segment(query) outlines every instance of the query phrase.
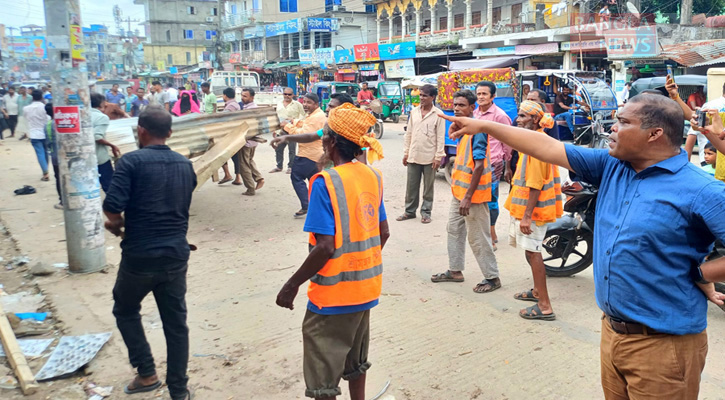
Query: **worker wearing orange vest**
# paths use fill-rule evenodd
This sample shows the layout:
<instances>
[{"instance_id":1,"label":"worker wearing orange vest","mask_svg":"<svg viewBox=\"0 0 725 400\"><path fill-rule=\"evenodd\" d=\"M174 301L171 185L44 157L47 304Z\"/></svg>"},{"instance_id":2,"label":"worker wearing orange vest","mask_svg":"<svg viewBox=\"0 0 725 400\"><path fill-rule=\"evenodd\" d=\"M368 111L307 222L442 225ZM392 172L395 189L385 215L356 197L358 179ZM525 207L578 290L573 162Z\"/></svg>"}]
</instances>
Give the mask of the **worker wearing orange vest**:
<instances>
[{"instance_id":1,"label":"worker wearing orange vest","mask_svg":"<svg viewBox=\"0 0 725 400\"><path fill-rule=\"evenodd\" d=\"M306 396L318 399L335 397L341 395L339 384L341 378L349 381L350 399L365 400L365 373L371 364L367 360L369 340L369 324L370 310L377 305L382 285L382 250L389 236L388 224L382 198L382 177L380 172L365 164L355 160L365 146L377 159L382 158L382 146L374 138L367 136L367 132L376 121L369 113L347 103L331 109L322 139L325 155L335 167L317 174L311 179L308 211L304 230L310 233L309 245L313 248L300 268L281 289L276 301L279 306L292 309L299 286L309 279L307 311L303 323L303 368L306 387Z\"/></svg>"},{"instance_id":2,"label":"worker wearing orange vest","mask_svg":"<svg viewBox=\"0 0 725 400\"><path fill-rule=\"evenodd\" d=\"M512 187L504 207L509 210L511 217L509 236L509 242L512 246L524 249L527 260L532 270L535 288L515 294L514 299L536 302L533 306L520 310L521 318L551 321L556 318L551 305L546 284L546 273L542 255L542 243L547 231L547 224L556 221L563 213L559 172L557 166L544 162L521 153L512 182ZM553 127L553 121L549 115L545 113L540 104L532 101L525 101L520 104L517 122L518 127L544 133L544 129Z\"/></svg>"},{"instance_id":3,"label":"worker wearing orange vest","mask_svg":"<svg viewBox=\"0 0 725 400\"><path fill-rule=\"evenodd\" d=\"M448 245L449 269L445 272L431 276L432 282L464 282L463 272L465 263L466 237L485 279L474 287L475 293L488 293L501 287L498 268L491 239L490 212L487 203L491 201L492 173L489 163L489 153L486 133L480 133L475 135L465 136L459 141L452 174L452 188L453 198L451 204L447 229L448 233ZM471 117L476 106L476 96L471 90L460 90L453 95L454 114L459 117Z\"/></svg>"}]
</instances>

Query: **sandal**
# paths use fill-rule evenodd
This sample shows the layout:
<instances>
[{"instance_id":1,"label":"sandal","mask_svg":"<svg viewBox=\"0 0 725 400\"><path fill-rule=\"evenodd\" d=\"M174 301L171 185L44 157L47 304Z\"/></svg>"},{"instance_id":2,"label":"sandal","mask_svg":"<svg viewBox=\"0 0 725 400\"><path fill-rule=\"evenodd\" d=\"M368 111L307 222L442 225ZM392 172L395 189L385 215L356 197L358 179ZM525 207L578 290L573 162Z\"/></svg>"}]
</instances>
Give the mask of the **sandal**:
<instances>
[{"instance_id":1,"label":"sandal","mask_svg":"<svg viewBox=\"0 0 725 400\"><path fill-rule=\"evenodd\" d=\"M225 183L230 182L234 179L232 178L225 178L221 180L217 183L220 185Z\"/></svg>"},{"instance_id":2,"label":"sandal","mask_svg":"<svg viewBox=\"0 0 725 400\"><path fill-rule=\"evenodd\" d=\"M432 223L430 222L432 221L430 217L427 217L425 216L421 218L421 223L426 224Z\"/></svg>"},{"instance_id":3,"label":"sandal","mask_svg":"<svg viewBox=\"0 0 725 400\"><path fill-rule=\"evenodd\" d=\"M482 294L483 293L488 293L496 290L500 288L501 284L500 279L496 278L494 279L485 279L476 285L476 287L472 289L476 293Z\"/></svg>"},{"instance_id":4,"label":"sandal","mask_svg":"<svg viewBox=\"0 0 725 400\"><path fill-rule=\"evenodd\" d=\"M396 218L396 221L403 221L416 218L415 215L404 214Z\"/></svg>"},{"instance_id":5,"label":"sandal","mask_svg":"<svg viewBox=\"0 0 725 400\"><path fill-rule=\"evenodd\" d=\"M431 277L431 281L434 283L449 282L464 282L465 278L461 277L461 278L454 278L450 270L445 271L447 272L436 274Z\"/></svg>"},{"instance_id":6,"label":"sandal","mask_svg":"<svg viewBox=\"0 0 725 400\"><path fill-rule=\"evenodd\" d=\"M44 175L41 179L41 181L47 182L48 180L49 182L49 177L46 175Z\"/></svg>"},{"instance_id":7,"label":"sandal","mask_svg":"<svg viewBox=\"0 0 725 400\"><path fill-rule=\"evenodd\" d=\"M34 187L27 185L20 189L17 189L13 192L17 195L25 195L32 194L36 193L36 189Z\"/></svg>"},{"instance_id":8,"label":"sandal","mask_svg":"<svg viewBox=\"0 0 725 400\"><path fill-rule=\"evenodd\" d=\"M159 379L154 383L150 385L142 386L138 383L139 376L137 375L132 382L124 387L124 393L128 394L132 394L148 392L155 390L160 387L162 383ZM132 388L130 386L132 385L136 385Z\"/></svg>"},{"instance_id":9,"label":"sandal","mask_svg":"<svg viewBox=\"0 0 725 400\"><path fill-rule=\"evenodd\" d=\"M300 218L306 215L307 214L307 210L305 209L300 209L299 211L294 214L295 218Z\"/></svg>"},{"instance_id":10,"label":"sandal","mask_svg":"<svg viewBox=\"0 0 725 400\"><path fill-rule=\"evenodd\" d=\"M540 300L533 295L533 289L530 290L514 294L514 299L524 301L528 301L537 302Z\"/></svg>"},{"instance_id":11,"label":"sandal","mask_svg":"<svg viewBox=\"0 0 725 400\"><path fill-rule=\"evenodd\" d=\"M520 310L519 314L522 318L532 320L537 320L552 321L556 319L555 313L547 314L543 314L538 304L533 305L535 306L528 307L524 309Z\"/></svg>"}]
</instances>

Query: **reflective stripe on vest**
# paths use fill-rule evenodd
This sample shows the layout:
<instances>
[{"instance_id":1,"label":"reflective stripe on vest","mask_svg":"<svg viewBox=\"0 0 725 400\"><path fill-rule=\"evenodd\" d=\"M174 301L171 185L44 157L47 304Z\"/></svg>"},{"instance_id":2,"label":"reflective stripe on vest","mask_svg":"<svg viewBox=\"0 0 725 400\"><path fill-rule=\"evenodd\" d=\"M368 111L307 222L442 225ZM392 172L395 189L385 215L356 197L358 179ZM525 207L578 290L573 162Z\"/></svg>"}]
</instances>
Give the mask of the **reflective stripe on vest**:
<instances>
[{"instance_id":1,"label":"reflective stripe on vest","mask_svg":"<svg viewBox=\"0 0 725 400\"><path fill-rule=\"evenodd\" d=\"M458 200L462 200L468 190L471 186L472 175L475 164L472 153L472 144L474 135L462 137L457 147L457 152L451 177L452 183L452 193ZM489 161L489 148L487 145L486 150L486 157L483 161L484 167L482 174L472 198L472 203L477 204L491 201L492 175L492 170Z\"/></svg>"},{"instance_id":2,"label":"reflective stripe on vest","mask_svg":"<svg viewBox=\"0 0 725 400\"><path fill-rule=\"evenodd\" d=\"M382 276L381 242L379 230L379 218L378 211L382 195L382 179L378 171L364 164L358 163L351 163L325 171L315 176L313 180L322 177L325 181L335 212L335 250L333 255L319 272L310 279L308 294L310 301L318 307L329 307L365 304L378 298L381 290ZM369 182L369 172L374 172L376 183L374 189ZM345 183L347 179L349 185L359 190L355 193L348 193ZM371 196L372 191L377 191L377 196L369 197L370 202L365 202L366 198ZM314 235L310 235L310 245L316 244ZM356 236L364 236L363 240L354 240ZM364 227L367 222L372 229ZM353 183L354 178L360 178ZM357 205L357 209L350 208Z\"/></svg>"},{"instance_id":3,"label":"reflective stripe on vest","mask_svg":"<svg viewBox=\"0 0 725 400\"><path fill-rule=\"evenodd\" d=\"M544 184L541 189L537 203L532 213L532 221L545 222L552 222L558 218L563 214L563 204L561 200L561 180L558 173L558 167L550 164L548 164L551 169L550 177L545 180ZM519 219L523 218L528 202L528 198L530 189L526 185L526 176L529 160L528 155L522 154L513 181L513 185L510 191L509 196L504 206L509 210L512 217Z\"/></svg>"}]
</instances>

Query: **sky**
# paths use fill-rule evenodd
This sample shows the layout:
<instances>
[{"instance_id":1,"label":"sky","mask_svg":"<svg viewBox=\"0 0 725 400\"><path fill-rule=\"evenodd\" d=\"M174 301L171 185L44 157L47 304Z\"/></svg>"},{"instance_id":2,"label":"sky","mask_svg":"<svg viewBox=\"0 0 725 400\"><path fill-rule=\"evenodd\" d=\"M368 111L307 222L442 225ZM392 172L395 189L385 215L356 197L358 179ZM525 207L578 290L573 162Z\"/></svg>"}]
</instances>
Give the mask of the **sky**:
<instances>
[{"instance_id":1,"label":"sky","mask_svg":"<svg viewBox=\"0 0 725 400\"><path fill-rule=\"evenodd\" d=\"M87 27L93 24L101 24L106 25L111 33L118 33L115 27L113 12L114 5L119 5L122 11L122 19L128 18L144 21L144 6L133 4L133 0L112 0L108 1L100 0L80 0L81 15L83 26ZM45 17L43 5L43 0L0 0L0 23L8 27L17 27L32 24L45 26ZM138 29L143 34L143 27L131 22L131 30ZM128 25L124 22L123 26L126 30ZM5 32L9 35L10 31Z\"/></svg>"}]
</instances>

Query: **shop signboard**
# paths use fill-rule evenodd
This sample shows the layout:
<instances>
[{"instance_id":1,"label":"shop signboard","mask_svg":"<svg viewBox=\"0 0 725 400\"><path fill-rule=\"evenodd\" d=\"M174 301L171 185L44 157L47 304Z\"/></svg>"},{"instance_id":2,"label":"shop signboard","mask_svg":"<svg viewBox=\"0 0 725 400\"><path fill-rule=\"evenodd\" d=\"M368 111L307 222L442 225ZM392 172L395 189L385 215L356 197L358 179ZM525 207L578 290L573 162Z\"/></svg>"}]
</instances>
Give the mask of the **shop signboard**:
<instances>
[{"instance_id":1,"label":"shop signboard","mask_svg":"<svg viewBox=\"0 0 725 400\"><path fill-rule=\"evenodd\" d=\"M416 57L416 45L414 41L405 42L392 44L382 44L378 46L379 50L379 60L393 60L412 59Z\"/></svg>"},{"instance_id":2,"label":"shop signboard","mask_svg":"<svg viewBox=\"0 0 725 400\"><path fill-rule=\"evenodd\" d=\"M354 45L355 60L356 62L375 61L380 61L379 48L377 43L367 43L369 44Z\"/></svg>"},{"instance_id":3,"label":"shop signboard","mask_svg":"<svg viewBox=\"0 0 725 400\"><path fill-rule=\"evenodd\" d=\"M659 54L657 31L657 26L647 26L631 27L627 26L619 28L616 27L604 32L606 44L607 56L610 59L623 59L657 57Z\"/></svg>"},{"instance_id":4,"label":"shop signboard","mask_svg":"<svg viewBox=\"0 0 725 400\"><path fill-rule=\"evenodd\" d=\"M359 71L377 71L379 67L379 64L377 63L373 63L369 64L360 64L358 67Z\"/></svg>"},{"instance_id":5,"label":"shop signboard","mask_svg":"<svg viewBox=\"0 0 725 400\"><path fill-rule=\"evenodd\" d=\"M576 51L583 50L581 51L602 50L602 51L606 50L606 41L603 39L598 39L594 40L587 40L577 41L561 42L561 51Z\"/></svg>"},{"instance_id":6,"label":"shop signboard","mask_svg":"<svg viewBox=\"0 0 725 400\"><path fill-rule=\"evenodd\" d=\"M351 63L355 61L352 49L342 49L340 50L335 50L333 54L334 56L335 62L338 64Z\"/></svg>"},{"instance_id":7,"label":"shop signboard","mask_svg":"<svg viewBox=\"0 0 725 400\"><path fill-rule=\"evenodd\" d=\"M322 69L326 69L328 65L335 63L334 54L334 48L319 48L315 49L315 53L316 59Z\"/></svg>"},{"instance_id":8,"label":"shop signboard","mask_svg":"<svg viewBox=\"0 0 725 400\"><path fill-rule=\"evenodd\" d=\"M300 63L302 65L310 65L314 62L316 61L316 53L314 49L300 49L298 51Z\"/></svg>"},{"instance_id":9,"label":"shop signboard","mask_svg":"<svg viewBox=\"0 0 725 400\"><path fill-rule=\"evenodd\" d=\"M246 27L243 32L243 38L245 39L260 38L265 36L265 28L261 25L257 25L253 27Z\"/></svg>"},{"instance_id":10,"label":"shop signboard","mask_svg":"<svg viewBox=\"0 0 725 400\"><path fill-rule=\"evenodd\" d=\"M296 33L300 32L301 23L301 19L293 19L287 21L271 24L265 25L265 32L267 37L273 37L288 34Z\"/></svg>"},{"instance_id":11,"label":"shop signboard","mask_svg":"<svg viewBox=\"0 0 725 400\"><path fill-rule=\"evenodd\" d=\"M515 55L531 55L544 54L559 53L559 44L554 42L550 43L531 45L515 45Z\"/></svg>"},{"instance_id":12,"label":"shop signboard","mask_svg":"<svg viewBox=\"0 0 725 400\"><path fill-rule=\"evenodd\" d=\"M515 55L515 46L504 46L506 47L491 48L477 49L473 50L472 55L475 57L487 57L494 56L511 55Z\"/></svg>"},{"instance_id":13,"label":"shop signboard","mask_svg":"<svg viewBox=\"0 0 725 400\"><path fill-rule=\"evenodd\" d=\"M229 56L229 63L233 64L237 64L241 62L241 54L239 53L231 53Z\"/></svg>"},{"instance_id":14,"label":"shop signboard","mask_svg":"<svg viewBox=\"0 0 725 400\"><path fill-rule=\"evenodd\" d=\"M414 63L412 59L406 59L404 60L385 61L385 69L387 78L409 78L415 76L415 68Z\"/></svg>"},{"instance_id":15,"label":"shop signboard","mask_svg":"<svg viewBox=\"0 0 725 400\"><path fill-rule=\"evenodd\" d=\"M339 29L339 20L336 18L307 18L307 31L312 32L337 32Z\"/></svg>"},{"instance_id":16,"label":"shop signboard","mask_svg":"<svg viewBox=\"0 0 725 400\"><path fill-rule=\"evenodd\" d=\"M10 54L11 54L18 58L28 60L39 60L47 58L45 36L16 36L10 38L8 44Z\"/></svg>"}]
</instances>

